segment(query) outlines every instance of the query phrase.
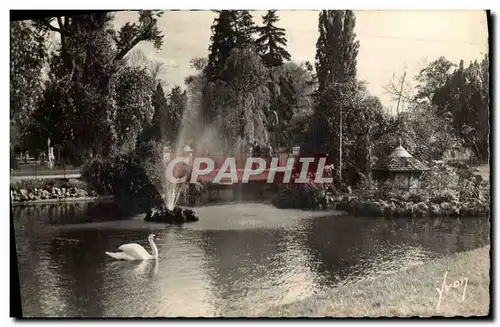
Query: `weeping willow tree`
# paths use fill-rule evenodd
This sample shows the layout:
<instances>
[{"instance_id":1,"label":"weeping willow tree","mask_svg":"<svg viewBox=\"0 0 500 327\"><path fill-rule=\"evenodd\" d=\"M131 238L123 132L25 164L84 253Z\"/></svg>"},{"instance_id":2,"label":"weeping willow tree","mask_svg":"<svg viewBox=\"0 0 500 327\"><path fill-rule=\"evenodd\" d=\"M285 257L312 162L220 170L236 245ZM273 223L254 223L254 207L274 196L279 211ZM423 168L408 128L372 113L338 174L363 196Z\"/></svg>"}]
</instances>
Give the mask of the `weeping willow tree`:
<instances>
[{"instance_id":1,"label":"weeping willow tree","mask_svg":"<svg viewBox=\"0 0 500 327\"><path fill-rule=\"evenodd\" d=\"M251 48L245 49L233 49L221 72L225 79L210 83L205 94L205 104L215 109L215 118L214 122L218 129L222 140L222 150L226 153L237 153L243 151L246 144L255 141L265 145L269 140L267 129L267 120L271 99L268 83L269 73L260 56Z\"/></svg>"}]
</instances>

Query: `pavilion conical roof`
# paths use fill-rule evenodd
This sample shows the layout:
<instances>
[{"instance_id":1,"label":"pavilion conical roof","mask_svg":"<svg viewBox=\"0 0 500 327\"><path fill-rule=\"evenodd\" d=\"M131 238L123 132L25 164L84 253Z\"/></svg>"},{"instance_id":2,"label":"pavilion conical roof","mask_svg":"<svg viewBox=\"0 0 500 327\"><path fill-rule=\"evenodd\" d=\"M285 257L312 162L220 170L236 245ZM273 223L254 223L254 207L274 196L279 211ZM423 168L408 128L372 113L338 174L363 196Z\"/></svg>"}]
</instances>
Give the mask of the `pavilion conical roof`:
<instances>
[{"instance_id":1,"label":"pavilion conical roof","mask_svg":"<svg viewBox=\"0 0 500 327\"><path fill-rule=\"evenodd\" d=\"M412 157L400 144L391 154L389 157L408 157L406 158Z\"/></svg>"},{"instance_id":2,"label":"pavilion conical roof","mask_svg":"<svg viewBox=\"0 0 500 327\"><path fill-rule=\"evenodd\" d=\"M403 172L404 171L425 171L429 169L425 164L413 157L400 145L387 157L377 162L377 163L373 168L374 170L385 171Z\"/></svg>"}]
</instances>

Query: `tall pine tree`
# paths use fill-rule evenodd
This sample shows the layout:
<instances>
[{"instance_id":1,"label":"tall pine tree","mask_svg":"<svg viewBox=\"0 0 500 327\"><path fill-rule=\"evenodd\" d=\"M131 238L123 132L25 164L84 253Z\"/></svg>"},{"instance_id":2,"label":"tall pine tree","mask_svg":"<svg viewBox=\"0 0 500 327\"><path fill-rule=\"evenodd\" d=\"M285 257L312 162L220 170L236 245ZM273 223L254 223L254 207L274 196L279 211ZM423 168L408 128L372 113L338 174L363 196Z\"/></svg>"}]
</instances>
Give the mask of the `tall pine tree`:
<instances>
[{"instance_id":1,"label":"tall pine tree","mask_svg":"<svg viewBox=\"0 0 500 327\"><path fill-rule=\"evenodd\" d=\"M162 85L159 82L156 89L153 94L152 99L153 106L155 111L152 121L151 128L151 138L155 140L166 140L167 133L168 127L167 123L168 113L168 105L167 100L164 93Z\"/></svg>"},{"instance_id":2,"label":"tall pine tree","mask_svg":"<svg viewBox=\"0 0 500 327\"><path fill-rule=\"evenodd\" d=\"M226 61L230 55L232 49L237 48L244 48L253 45L255 41L253 35L256 30L255 24L251 15L248 10L223 10L217 11L218 15L215 19L211 27L212 31L211 44L209 48L209 53L208 62L205 71L208 80L213 81L221 78L220 74Z\"/></svg>"},{"instance_id":3,"label":"tall pine tree","mask_svg":"<svg viewBox=\"0 0 500 327\"><path fill-rule=\"evenodd\" d=\"M350 145L359 136L346 134L346 121L356 108L358 102L359 88L356 79L356 59L359 47L359 42L355 40L354 28L355 24L355 17L353 11L329 10L322 10L319 16L319 35L317 43L316 60L316 67L318 83L317 101L314 112L314 119L310 129L309 150L320 151L327 154L337 167L338 181L342 181L343 161L343 145L346 140Z\"/></svg>"},{"instance_id":4,"label":"tall pine tree","mask_svg":"<svg viewBox=\"0 0 500 327\"><path fill-rule=\"evenodd\" d=\"M260 37L256 40L258 52L262 57L266 66L270 67L275 66L281 66L286 61L288 61L292 58L285 48L287 44L284 28L280 28L274 25L279 21L279 17L276 14L276 10L269 10L267 14L263 16L263 21L264 25L257 28Z\"/></svg>"},{"instance_id":5,"label":"tall pine tree","mask_svg":"<svg viewBox=\"0 0 500 327\"><path fill-rule=\"evenodd\" d=\"M152 102L154 109L154 115L150 125L144 129L139 138L139 142L157 141L161 141L171 145L177 141L181 127L183 115L187 104L187 98L186 91L182 91L180 86L174 86L169 94L165 95L162 85L158 82L156 89L153 93L152 98Z\"/></svg>"},{"instance_id":6,"label":"tall pine tree","mask_svg":"<svg viewBox=\"0 0 500 327\"><path fill-rule=\"evenodd\" d=\"M225 84L232 80L232 70L225 69L225 65L234 49L244 49L253 47L255 45L254 34L256 28L251 15L249 11L243 10L223 10L217 11L218 15L214 20L212 27L212 34L207 65L205 66L204 71L206 82L203 89L203 95L202 118L211 124L217 113L217 100L215 96L217 87Z\"/></svg>"},{"instance_id":7,"label":"tall pine tree","mask_svg":"<svg viewBox=\"0 0 500 327\"><path fill-rule=\"evenodd\" d=\"M236 33L236 44L239 49L244 48L242 47L253 45L255 42L254 34L256 33L257 29L254 21L252 16L248 10L237 10L236 13L235 29Z\"/></svg>"},{"instance_id":8,"label":"tall pine tree","mask_svg":"<svg viewBox=\"0 0 500 327\"><path fill-rule=\"evenodd\" d=\"M331 83L343 83L356 78L356 66L357 62L356 58L359 50L359 42L355 40L356 36L354 29L356 19L353 11L347 10L322 10L319 16L319 35L317 43L316 62L316 69L318 77L319 87L319 91L323 90Z\"/></svg>"}]
</instances>

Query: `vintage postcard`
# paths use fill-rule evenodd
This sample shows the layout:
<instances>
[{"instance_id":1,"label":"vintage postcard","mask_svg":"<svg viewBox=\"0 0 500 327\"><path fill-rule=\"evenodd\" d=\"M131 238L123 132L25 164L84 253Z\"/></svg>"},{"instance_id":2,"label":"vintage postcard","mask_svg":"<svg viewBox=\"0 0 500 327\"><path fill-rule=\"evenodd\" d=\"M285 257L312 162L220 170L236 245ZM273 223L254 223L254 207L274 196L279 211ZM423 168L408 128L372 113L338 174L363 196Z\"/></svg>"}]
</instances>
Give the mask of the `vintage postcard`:
<instances>
[{"instance_id":1,"label":"vintage postcard","mask_svg":"<svg viewBox=\"0 0 500 327\"><path fill-rule=\"evenodd\" d=\"M15 291L20 290L16 316L41 318L86 317L102 318L253 317L482 317L490 315L490 153L490 43L491 15L484 10L158 10L11 12L10 33L10 190L12 241L19 280L10 282Z\"/></svg>"}]
</instances>

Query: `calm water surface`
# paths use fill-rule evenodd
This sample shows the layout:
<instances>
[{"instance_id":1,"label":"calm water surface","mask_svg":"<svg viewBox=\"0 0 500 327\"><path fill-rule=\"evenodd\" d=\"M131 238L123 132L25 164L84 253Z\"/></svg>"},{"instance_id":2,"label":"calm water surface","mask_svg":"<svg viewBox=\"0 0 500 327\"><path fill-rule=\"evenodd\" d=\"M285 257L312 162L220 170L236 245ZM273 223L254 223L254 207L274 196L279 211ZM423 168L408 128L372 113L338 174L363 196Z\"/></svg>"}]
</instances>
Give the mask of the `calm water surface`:
<instances>
[{"instance_id":1,"label":"calm water surface","mask_svg":"<svg viewBox=\"0 0 500 327\"><path fill-rule=\"evenodd\" d=\"M280 210L266 204L228 204L195 208L201 221L183 226L169 226L146 222L139 216L124 220L117 220L112 204L73 203L13 208L23 311L24 316L90 317L171 316L239 316L262 311L270 306L296 301L320 291L360 280L394 272L436 258L488 244L490 227L487 219L470 218L454 219L398 219L358 218L318 212L313 213L295 210ZM123 243L138 242L151 252L146 238L150 232L156 233L159 252L159 261L137 263L116 261L105 255L105 250L113 251Z\"/></svg>"}]
</instances>

